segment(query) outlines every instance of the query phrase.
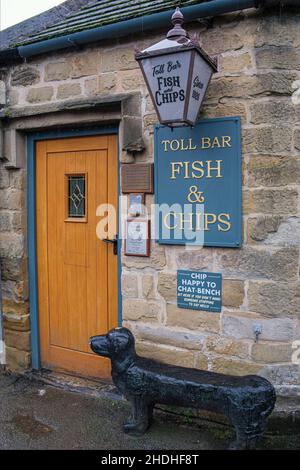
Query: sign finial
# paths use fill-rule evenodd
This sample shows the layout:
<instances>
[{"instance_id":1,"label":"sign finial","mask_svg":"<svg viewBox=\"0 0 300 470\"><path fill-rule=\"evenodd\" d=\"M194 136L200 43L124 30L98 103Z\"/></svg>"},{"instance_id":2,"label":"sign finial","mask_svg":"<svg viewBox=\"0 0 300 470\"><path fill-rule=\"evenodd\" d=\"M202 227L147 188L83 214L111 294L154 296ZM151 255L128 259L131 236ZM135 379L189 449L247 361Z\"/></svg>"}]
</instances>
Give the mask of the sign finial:
<instances>
[{"instance_id":1,"label":"sign finial","mask_svg":"<svg viewBox=\"0 0 300 470\"><path fill-rule=\"evenodd\" d=\"M184 22L184 17L179 7L176 7L176 9L172 17L172 23L174 27L168 32L167 37L169 39L173 40L181 38L188 38L188 35L185 29L181 28Z\"/></svg>"}]
</instances>

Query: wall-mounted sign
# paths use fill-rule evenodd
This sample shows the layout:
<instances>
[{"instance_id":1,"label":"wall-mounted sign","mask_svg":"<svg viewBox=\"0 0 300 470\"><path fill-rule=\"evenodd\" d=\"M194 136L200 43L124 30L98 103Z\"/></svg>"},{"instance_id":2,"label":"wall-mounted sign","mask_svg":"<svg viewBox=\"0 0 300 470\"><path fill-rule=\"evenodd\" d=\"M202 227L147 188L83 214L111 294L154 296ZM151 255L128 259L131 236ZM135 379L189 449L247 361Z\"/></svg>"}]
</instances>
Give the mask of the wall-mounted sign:
<instances>
[{"instance_id":1,"label":"wall-mounted sign","mask_svg":"<svg viewBox=\"0 0 300 470\"><path fill-rule=\"evenodd\" d=\"M204 52L195 36L191 40L182 26L184 18L178 7L172 17L173 29L169 31L166 38L142 51L136 52L136 59L139 63L147 86L159 119L160 123L171 126L194 125L212 75L217 69L215 61Z\"/></svg>"},{"instance_id":2,"label":"wall-mounted sign","mask_svg":"<svg viewBox=\"0 0 300 470\"><path fill-rule=\"evenodd\" d=\"M213 273L182 270L177 271L177 306L181 308L217 312L221 312L222 302L222 275L218 273Z\"/></svg>"},{"instance_id":3,"label":"wall-mounted sign","mask_svg":"<svg viewBox=\"0 0 300 470\"><path fill-rule=\"evenodd\" d=\"M172 129L158 125L155 130L155 166L156 210L156 237L158 242L164 244L189 244L209 246L240 247L242 238L241 209L241 152L240 119L236 117L204 120L200 122L193 128L178 128Z\"/></svg>"},{"instance_id":4,"label":"wall-mounted sign","mask_svg":"<svg viewBox=\"0 0 300 470\"><path fill-rule=\"evenodd\" d=\"M132 256L137 256L148 257L150 254L150 221L145 219L133 218L126 221L125 234L125 255Z\"/></svg>"},{"instance_id":5,"label":"wall-mounted sign","mask_svg":"<svg viewBox=\"0 0 300 470\"><path fill-rule=\"evenodd\" d=\"M153 193L153 164L149 163L141 163L137 164L122 164L121 169L121 185L123 193Z\"/></svg>"}]
</instances>

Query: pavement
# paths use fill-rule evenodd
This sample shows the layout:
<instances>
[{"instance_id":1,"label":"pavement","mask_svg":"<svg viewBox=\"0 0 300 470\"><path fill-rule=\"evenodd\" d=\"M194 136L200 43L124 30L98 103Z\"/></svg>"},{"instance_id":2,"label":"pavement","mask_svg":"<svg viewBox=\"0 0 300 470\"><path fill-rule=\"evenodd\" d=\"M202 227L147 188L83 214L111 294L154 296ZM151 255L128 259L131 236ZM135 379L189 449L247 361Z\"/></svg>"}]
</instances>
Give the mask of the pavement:
<instances>
[{"instance_id":1,"label":"pavement","mask_svg":"<svg viewBox=\"0 0 300 470\"><path fill-rule=\"evenodd\" d=\"M133 438L123 434L122 425L130 413L128 404L119 396L112 385L94 386L94 392L90 383L88 387L71 385L58 380L51 380L38 377L9 374L0 374L0 449L69 449L126 450L142 449L149 450L182 450L227 449L234 436L231 427L206 421L190 422L174 415L156 411L153 425L147 434L140 438ZM265 449L300 449L300 425L291 431L285 430L283 434L277 431L267 433L261 445Z\"/></svg>"}]
</instances>

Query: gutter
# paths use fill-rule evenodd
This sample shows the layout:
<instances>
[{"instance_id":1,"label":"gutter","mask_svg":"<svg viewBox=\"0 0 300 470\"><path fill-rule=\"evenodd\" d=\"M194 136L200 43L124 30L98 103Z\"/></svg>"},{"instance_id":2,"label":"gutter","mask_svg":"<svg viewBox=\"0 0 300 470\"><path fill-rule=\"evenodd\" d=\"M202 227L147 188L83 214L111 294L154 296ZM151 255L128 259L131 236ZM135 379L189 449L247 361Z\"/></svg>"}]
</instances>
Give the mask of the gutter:
<instances>
[{"instance_id":1,"label":"gutter","mask_svg":"<svg viewBox=\"0 0 300 470\"><path fill-rule=\"evenodd\" d=\"M88 30L77 32L67 35L17 47L18 48L0 51L0 63L19 58L27 58L37 55L81 45L112 38L120 38L135 33L139 33L168 26L174 9L166 11L128 20L117 23L101 26ZM200 4L184 7L181 10L187 22L201 18L210 17L251 8L258 8L262 6L279 5L295 5L299 3L298 0L210 0Z\"/></svg>"}]
</instances>

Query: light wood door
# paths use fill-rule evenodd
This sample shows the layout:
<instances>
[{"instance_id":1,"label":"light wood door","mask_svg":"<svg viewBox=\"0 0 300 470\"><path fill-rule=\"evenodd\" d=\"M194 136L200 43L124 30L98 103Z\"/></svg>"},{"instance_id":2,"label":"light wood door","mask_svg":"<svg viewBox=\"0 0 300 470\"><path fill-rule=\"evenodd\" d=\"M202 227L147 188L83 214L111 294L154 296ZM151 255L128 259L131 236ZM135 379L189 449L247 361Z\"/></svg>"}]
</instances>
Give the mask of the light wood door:
<instances>
[{"instance_id":1,"label":"light wood door","mask_svg":"<svg viewBox=\"0 0 300 470\"><path fill-rule=\"evenodd\" d=\"M109 360L94 355L89 348L89 336L102 334L117 325L118 295L118 276L117 257L114 253L113 245L105 243L97 237L96 230L97 224L100 220L96 213L97 207L102 204L111 204L117 209L118 192L117 183L117 136L94 136L55 140L41 141L36 144L36 194L37 252L40 342L42 367L93 377L107 377L111 373ZM116 234L116 226L108 227L111 236Z\"/></svg>"}]
</instances>

